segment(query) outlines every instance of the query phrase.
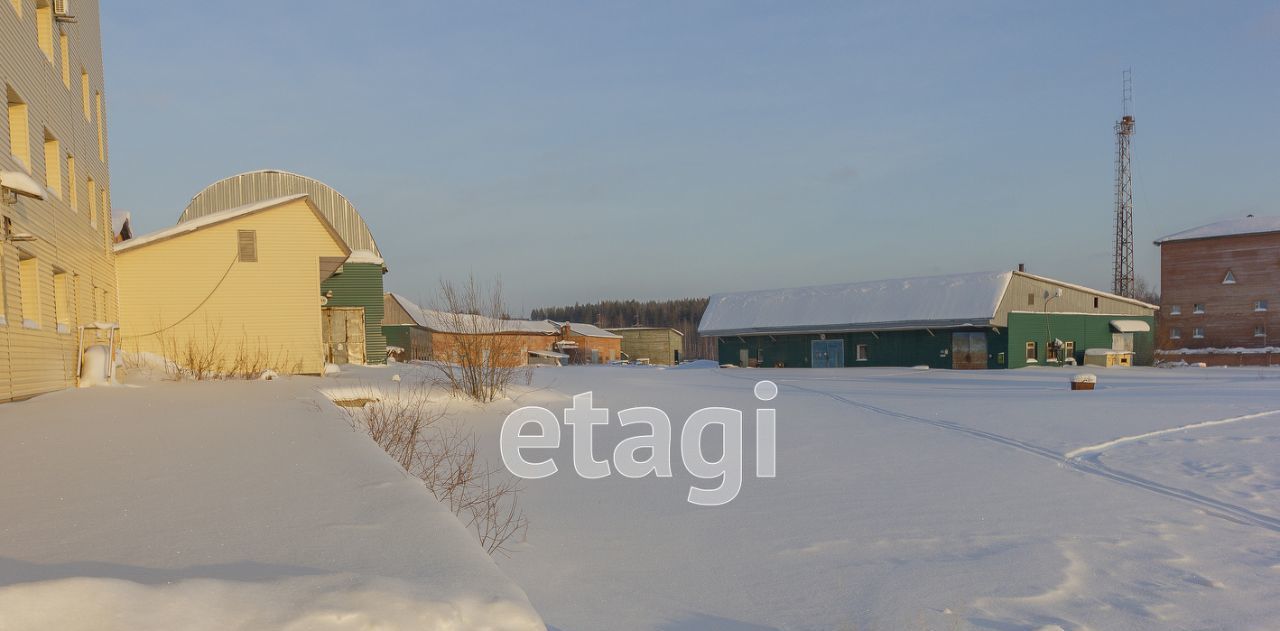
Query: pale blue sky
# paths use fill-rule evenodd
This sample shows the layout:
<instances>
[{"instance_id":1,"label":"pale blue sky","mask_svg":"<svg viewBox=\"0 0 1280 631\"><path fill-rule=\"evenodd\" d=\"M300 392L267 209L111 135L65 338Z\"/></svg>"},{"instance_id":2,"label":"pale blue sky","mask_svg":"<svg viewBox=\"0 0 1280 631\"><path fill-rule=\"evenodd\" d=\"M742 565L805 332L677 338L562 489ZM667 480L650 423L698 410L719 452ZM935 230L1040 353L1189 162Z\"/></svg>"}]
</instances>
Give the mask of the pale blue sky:
<instances>
[{"instance_id":1,"label":"pale blue sky","mask_svg":"<svg viewBox=\"0 0 1280 631\"><path fill-rule=\"evenodd\" d=\"M420 298L432 294L440 278L502 276L513 310L606 298L698 296L721 291L1028 266L1035 272L1106 289L1110 284L1113 196L1113 122L1120 114L1121 69L1134 67L1137 259L1140 275L1156 279L1158 236L1227 216L1280 213L1280 11L1275 3L1077 3L899 2L882 4L797 2L262 2L170 3L112 0L103 3L113 196L116 209L131 210L140 232L171 226L191 196L212 181L249 169L280 168L319 178L347 195L367 219L391 268L387 288Z\"/></svg>"}]
</instances>

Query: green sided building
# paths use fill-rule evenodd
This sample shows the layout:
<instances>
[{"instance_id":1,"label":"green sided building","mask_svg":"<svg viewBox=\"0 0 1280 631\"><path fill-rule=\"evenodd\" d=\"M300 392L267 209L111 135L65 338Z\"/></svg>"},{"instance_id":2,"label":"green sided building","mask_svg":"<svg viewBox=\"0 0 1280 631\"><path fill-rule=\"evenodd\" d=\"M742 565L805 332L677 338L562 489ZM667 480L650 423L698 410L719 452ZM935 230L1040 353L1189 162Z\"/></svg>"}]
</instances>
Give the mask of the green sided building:
<instances>
[{"instance_id":1,"label":"green sided building","mask_svg":"<svg viewBox=\"0 0 1280 631\"><path fill-rule=\"evenodd\" d=\"M802 367L923 366L960 369L1015 368L1031 365L1083 364L1088 349L1114 349L1131 355L1134 364L1149 364L1152 358L1155 305L1019 271L960 274L809 287L718 294L711 297L698 329L701 336L716 337L720 364L748 367Z\"/></svg>"}]
</instances>

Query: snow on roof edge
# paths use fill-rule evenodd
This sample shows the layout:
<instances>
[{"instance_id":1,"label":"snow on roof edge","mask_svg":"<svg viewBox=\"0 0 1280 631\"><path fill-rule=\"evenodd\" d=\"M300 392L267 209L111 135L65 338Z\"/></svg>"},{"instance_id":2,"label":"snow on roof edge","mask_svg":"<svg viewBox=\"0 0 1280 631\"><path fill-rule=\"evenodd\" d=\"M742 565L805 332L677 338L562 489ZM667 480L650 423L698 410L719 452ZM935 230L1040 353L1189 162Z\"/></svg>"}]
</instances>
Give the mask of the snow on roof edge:
<instances>
[{"instance_id":1,"label":"snow on roof edge","mask_svg":"<svg viewBox=\"0 0 1280 631\"><path fill-rule=\"evenodd\" d=\"M113 249L118 252L146 245L175 236L192 232L216 224L277 206L309 196L304 193L273 198L210 214L188 221L180 223L168 228L137 236L131 239L115 244Z\"/></svg>"},{"instance_id":2,"label":"snow on roof edge","mask_svg":"<svg viewBox=\"0 0 1280 631\"><path fill-rule=\"evenodd\" d=\"M1280 232L1280 216L1251 216L1239 217L1212 222L1184 230L1156 239L1153 243L1158 246L1168 242L1223 237Z\"/></svg>"}]
</instances>

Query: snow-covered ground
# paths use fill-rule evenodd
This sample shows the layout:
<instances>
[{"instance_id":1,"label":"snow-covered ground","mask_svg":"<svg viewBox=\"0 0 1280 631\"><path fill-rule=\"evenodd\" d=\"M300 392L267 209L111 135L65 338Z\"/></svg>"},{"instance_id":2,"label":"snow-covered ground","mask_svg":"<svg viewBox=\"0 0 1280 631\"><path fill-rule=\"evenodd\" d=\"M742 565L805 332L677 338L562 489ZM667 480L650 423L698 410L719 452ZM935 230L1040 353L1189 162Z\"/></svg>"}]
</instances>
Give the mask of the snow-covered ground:
<instances>
[{"instance_id":1,"label":"snow-covered ground","mask_svg":"<svg viewBox=\"0 0 1280 631\"><path fill-rule=\"evenodd\" d=\"M296 378L262 382L162 383L62 392L0 407L0 630L275 629L543 629L524 592L494 564L456 518L364 435L354 431L344 417L318 390L321 379Z\"/></svg>"},{"instance_id":2,"label":"snow-covered ground","mask_svg":"<svg viewBox=\"0 0 1280 631\"><path fill-rule=\"evenodd\" d=\"M510 557L493 564L466 530L365 438L353 432L321 394L415 382L425 367L351 369L336 378L289 378L261 383L163 384L59 393L0 409L0 629L72 628L539 628L537 609L553 630L759 631L773 629L1276 629L1280 620L1280 369L1098 369L1099 390L1070 392L1068 368L1001 371L659 369L655 367L543 367L509 399L484 406L454 402L448 412L478 431L485 454L497 461L500 423L516 406L541 405L560 413L574 394L592 390L596 407L657 406L672 418L677 439L684 419L698 407L725 406L746 411L745 478L740 496L723 507L697 507L685 501L690 484L709 485L683 472L677 446L674 478L584 480L573 474L570 428L554 453L560 473L524 483L531 528ZM778 383L778 474L774 479L754 478L753 386L766 377ZM596 459L609 459L618 440L644 430L618 427L616 418L595 436Z\"/></svg>"},{"instance_id":3,"label":"snow-covered ground","mask_svg":"<svg viewBox=\"0 0 1280 631\"><path fill-rule=\"evenodd\" d=\"M532 517L527 542L499 564L523 587L553 630L576 631L651 629L667 631L801 629L1280 629L1280 412L1280 373L1278 369L1098 369L1099 390L1070 392L1067 369L963 372L896 369L816 370L662 370L650 367L539 368L532 386L513 401L452 412L466 416L496 455L498 430L506 413L520 405L541 405L559 411L575 393L593 391L596 407L655 406L666 410L677 427L694 409L718 404L747 411L746 471L753 471L752 410L763 405L751 395L756 379L778 382L778 473L776 479L747 478L739 497L724 507L699 508L684 501L693 478L682 471L677 452L675 478L583 480L573 475L567 426L554 477L527 482L523 501ZM624 434L614 416L612 428L596 431L596 457L604 460ZM1222 419L1234 420L1171 432L1161 430Z\"/></svg>"}]
</instances>

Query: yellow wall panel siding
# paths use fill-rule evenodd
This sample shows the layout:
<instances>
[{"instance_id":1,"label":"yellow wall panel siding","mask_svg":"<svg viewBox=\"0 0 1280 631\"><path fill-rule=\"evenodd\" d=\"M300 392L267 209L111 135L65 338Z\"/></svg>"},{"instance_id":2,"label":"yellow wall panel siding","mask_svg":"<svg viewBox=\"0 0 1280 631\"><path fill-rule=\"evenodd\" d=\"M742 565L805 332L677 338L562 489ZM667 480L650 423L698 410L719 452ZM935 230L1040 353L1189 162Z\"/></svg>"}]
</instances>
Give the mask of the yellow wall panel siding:
<instances>
[{"instance_id":1,"label":"yellow wall panel siding","mask_svg":"<svg viewBox=\"0 0 1280 631\"><path fill-rule=\"evenodd\" d=\"M147 244L121 249L117 254L120 319L125 350L171 356L184 353L189 348L215 354L224 368L229 370L242 350L251 355L268 356L274 368L291 372L320 373L324 363L321 333L319 257L346 256L347 250L328 230L306 199L299 200ZM243 229L256 232L257 261L239 261L239 234Z\"/></svg>"},{"instance_id":2,"label":"yellow wall panel siding","mask_svg":"<svg viewBox=\"0 0 1280 631\"><path fill-rule=\"evenodd\" d=\"M993 323L997 326L1007 326L1009 311L1024 311L1041 312L1045 310L1045 291L1052 296L1057 290L1062 289L1062 295L1049 301L1047 310L1052 313L1084 313L1139 316L1152 315L1153 311L1150 307L1105 292L1068 284L1024 273L1014 272L1011 276L1009 284L997 310ZM1093 306L1096 297L1098 306Z\"/></svg>"},{"instance_id":3,"label":"yellow wall panel siding","mask_svg":"<svg viewBox=\"0 0 1280 631\"><path fill-rule=\"evenodd\" d=\"M67 193L38 200L22 197L13 205L0 205L0 215L11 220L15 231L35 235L36 241L0 246L1 294L6 324L0 324L0 401L30 396L75 385L76 325L93 321L89 289L94 282L108 292L106 314L114 319L114 256L103 243L102 234L72 208L73 201L79 206L88 177L95 181L95 207L102 200L96 189L108 189L110 181L107 162L68 159L66 174L60 178ZM85 86L103 91L99 3L92 0L79 0L73 4L78 22L61 34L56 23L52 32L58 35L56 64L52 66L36 35L37 26L32 19L19 20L0 9L0 84L9 96L17 96L26 109L22 132L27 160L15 159L7 141L10 129L6 115L0 123L0 170L25 170L44 183L62 159L51 160L43 154L41 129L58 142L60 157L92 155L98 151L97 125L89 120L92 106L68 91L72 68L83 69ZM22 327L19 273L19 248L37 261L36 291L42 302L39 330ZM54 269L67 273L66 308L59 301L53 277ZM66 333L60 333L57 323L68 310ZM36 3L26 0L33 16ZM65 62L66 76L60 69Z\"/></svg>"}]
</instances>

